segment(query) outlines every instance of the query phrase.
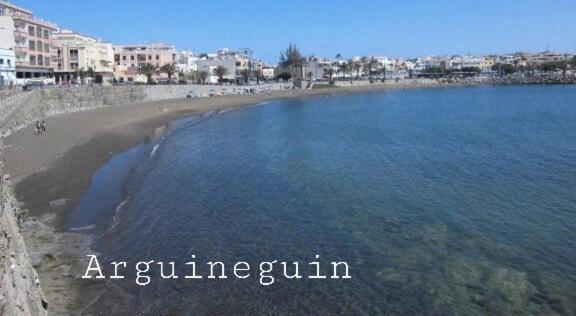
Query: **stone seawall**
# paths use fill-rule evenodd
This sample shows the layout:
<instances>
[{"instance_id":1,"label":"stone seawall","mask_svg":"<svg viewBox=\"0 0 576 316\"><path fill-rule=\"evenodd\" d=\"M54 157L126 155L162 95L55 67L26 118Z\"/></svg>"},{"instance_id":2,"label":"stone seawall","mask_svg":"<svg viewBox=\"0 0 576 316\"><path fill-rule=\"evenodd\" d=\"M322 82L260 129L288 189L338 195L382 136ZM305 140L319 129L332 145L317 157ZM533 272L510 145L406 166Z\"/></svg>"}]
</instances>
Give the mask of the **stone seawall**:
<instances>
[{"instance_id":1,"label":"stone seawall","mask_svg":"<svg viewBox=\"0 0 576 316\"><path fill-rule=\"evenodd\" d=\"M288 88L283 84L262 84L264 85L246 87L209 85L162 85L152 86L136 85L92 87L52 88L20 93L0 99L0 127L6 132L23 127L38 119L59 114L134 103L182 98L191 92L196 96L207 96L211 94L235 94L244 93L247 89L266 90L276 90Z\"/></svg>"},{"instance_id":2,"label":"stone seawall","mask_svg":"<svg viewBox=\"0 0 576 316\"><path fill-rule=\"evenodd\" d=\"M5 175L3 151L0 150L0 172L2 176L0 180L0 315L10 316L23 315L27 316L46 315L48 306L41 289L38 276L32 265L22 236L20 232L20 221L24 213L15 197L9 177ZM0 148L3 144L0 138Z\"/></svg>"}]
</instances>

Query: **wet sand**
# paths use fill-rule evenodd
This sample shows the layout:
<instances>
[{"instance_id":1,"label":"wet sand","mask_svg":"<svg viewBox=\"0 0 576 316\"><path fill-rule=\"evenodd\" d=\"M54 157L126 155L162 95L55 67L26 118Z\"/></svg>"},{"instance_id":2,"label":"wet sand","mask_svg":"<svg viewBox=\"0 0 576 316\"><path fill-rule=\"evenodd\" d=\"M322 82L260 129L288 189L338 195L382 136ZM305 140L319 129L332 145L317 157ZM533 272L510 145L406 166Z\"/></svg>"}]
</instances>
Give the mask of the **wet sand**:
<instances>
[{"instance_id":1,"label":"wet sand","mask_svg":"<svg viewBox=\"0 0 576 316\"><path fill-rule=\"evenodd\" d=\"M136 145L157 133L176 119L212 111L252 105L276 99L295 98L308 96L363 92L393 88L403 88L409 86L383 85L375 84L367 86L358 87L279 91L266 95L225 96L193 100L181 99L134 104L66 114L48 118L47 135L34 135L32 126L15 132L5 139L7 170L14 182L17 198L22 202L30 217L25 226L23 233L34 264L39 273L43 289L50 303L49 311L54 314L78 314L105 296L118 302L123 299L123 293L103 293L102 283L94 284L77 282L87 264L84 259L90 251L90 236L61 231L65 213L72 207L89 185L92 175L114 155Z\"/></svg>"}]
</instances>

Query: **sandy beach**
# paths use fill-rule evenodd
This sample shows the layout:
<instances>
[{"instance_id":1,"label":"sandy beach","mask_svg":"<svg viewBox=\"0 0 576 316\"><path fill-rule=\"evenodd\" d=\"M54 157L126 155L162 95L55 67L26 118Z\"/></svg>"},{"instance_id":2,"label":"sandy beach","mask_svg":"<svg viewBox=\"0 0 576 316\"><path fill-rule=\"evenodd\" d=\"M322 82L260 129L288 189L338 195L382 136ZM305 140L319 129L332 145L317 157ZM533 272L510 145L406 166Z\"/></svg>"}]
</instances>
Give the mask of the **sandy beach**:
<instances>
[{"instance_id":1,"label":"sandy beach","mask_svg":"<svg viewBox=\"0 0 576 316\"><path fill-rule=\"evenodd\" d=\"M81 288L76 281L83 271L85 264L82 260L90 250L91 239L85 235L61 231L64 215L88 187L93 174L115 154L123 151L161 132L174 120L207 112L253 105L271 100L312 96L365 92L396 88L420 87L416 85L404 86L375 84L367 86L310 90L294 90L278 91L263 95L222 96L203 99L181 99L140 103L58 115L48 119L47 135L34 135L32 126L17 131L5 138L7 170L15 184L16 197L23 203L29 218L24 226L23 233L33 263L40 276L43 289L51 303L49 311L56 314L69 313L79 313L105 296L107 301L125 300L124 293L113 293L102 291L99 285L87 286L86 281Z\"/></svg>"}]
</instances>

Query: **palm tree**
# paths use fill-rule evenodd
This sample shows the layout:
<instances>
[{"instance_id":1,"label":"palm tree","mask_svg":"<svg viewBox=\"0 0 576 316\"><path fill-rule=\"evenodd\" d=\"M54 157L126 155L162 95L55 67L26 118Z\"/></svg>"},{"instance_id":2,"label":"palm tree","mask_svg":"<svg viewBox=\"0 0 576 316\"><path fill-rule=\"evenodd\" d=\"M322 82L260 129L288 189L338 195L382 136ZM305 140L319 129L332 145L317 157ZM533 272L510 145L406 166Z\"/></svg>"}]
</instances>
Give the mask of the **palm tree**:
<instances>
[{"instance_id":1,"label":"palm tree","mask_svg":"<svg viewBox=\"0 0 576 316\"><path fill-rule=\"evenodd\" d=\"M240 74L244 79L245 82L248 83L251 76L251 71L248 69L242 69L241 71L240 69Z\"/></svg>"},{"instance_id":2,"label":"palm tree","mask_svg":"<svg viewBox=\"0 0 576 316\"><path fill-rule=\"evenodd\" d=\"M166 64L162 66L161 66L159 70L163 73L166 73L168 77L168 81L170 84L172 77L177 70L175 66L172 64Z\"/></svg>"},{"instance_id":3,"label":"palm tree","mask_svg":"<svg viewBox=\"0 0 576 316\"><path fill-rule=\"evenodd\" d=\"M95 77L95 72L93 68L91 67L90 66L86 72L87 77L94 79Z\"/></svg>"},{"instance_id":4,"label":"palm tree","mask_svg":"<svg viewBox=\"0 0 576 316\"><path fill-rule=\"evenodd\" d=\"M360 69L362 68L362 64L359 62L351 62L351 69L353 69L356 73L356 78L358 79L360 75Z\"/></svg>"},{"instance_id":5,"label":"palm tree","mask_svg":"<svg viewBox=\"0 0 576 316\"><path fill-rule=\"evenodd\" d=\"M158 68L159 67L153 64L147 63L142 65L141 65L138 70L138 73L146 76L147 78L147 84L150 84L152 80L152 76L157 72Z\"/></svg>"},{"instance_id":6,"label":"palm tree","mask_svg":"<svg viewBox=\"0 0 576 316\"><path fill-rule=\"evenodd\" d=\"M260 84L260 81L263 79L263 75L261 70L255 70L254 73L253 72L255 78L257 82L257 84Z\"/></svg>"},{"instance_id":7,"label":"palm tree","mask_svg":"<svg viewBox=\"0 0 576 316\"><path fill-rule=\"evenodd\" d=\"M334 79L333 78L334 73L334 69L331 67L324 69L325 74L328 75L330 80Z\"/></svg>"},{"instance_id":8,"label":"palm tree","mask_svg":"<svg viewBox=\"0 0 576 316\"><path fill-rule=\"evenodd\" d=\"M83 84L84 79L86 75L86 72L84 68L83 67L81 68L76 69L76 78L78 82L79 80L78 84Z\"/></svg>"},{"instance_id":9,"label":"palm tree","mask_svg":"<svg viewBox=\"0 0 576 316\"><path fill-rule=\"evenodd\" d=\"M371 76L373 72L373 69L378 66L379 62L373 58L372 57L368 63L367 62L368 75Z\"/></svg>"},{"instance_id":10,"label":"palm tree","mask_svg":"<svg viewBox=\"0 0 576 316\"><path fill-rule=\"evenodd\" d=\"M346 73L348 72L349 68L349 64L346 62L342 62L344 63L339 64L340 71L342 72L344 78L345 76L346 78Z\"/></svg>"},{"instance_id":11,"label":"palm tree","mask_svg":"<svg viewBox=\"0 0 576 316\"><path fill-rule=\"evenodd\" d=\"M213 74L217 76L219 78L219 82L222 82L224 78L228 73L228 69L226 67L222 66L217 66L217 67L213 69Z\"/></svg>"},{"instance_id":12,"label":"palm tree","mask_svg":"<svg viewBox=\"0 0 576 316\"><path fill-rule=\"evenodd\" d=\"M382 82L385 82L386 78L386 74L387 70L385 65L384 65L381 71L382 73Z\"/></svg>"},{"instance_id":13,"label":"palm tree","mask_svg":"<svg viewBox=\"0 0 576 316\"><path fill-rule=\"evenodd\" d=\"M566 77L567 73L567 69L568 69L569 62L568 62L564 60L559 62L558 63L558 69L559 67L562 71L563 77Z\"/></svg>"},{"instance_id":14,"label":"palm tree","mask_svg":"<svg viewBox=\"0 0 576 316\"><path fill-rule=\"evenodd\" d=\"M341 53L337 53L335 57L337 59L335 60L340 60L342 57Z\"/></svg>"},{"instance_id":15,"label":"palm tree","mask_svg":"<svg viewBox=\"0 0 576 316\"><path fill-rule=\"evenodd\" d=\"M197 72L197 77L198 79L201 84L205 84L206 81L209 75L209 72L204 70Z\"/></svg>"},{"instance_id":16,"label":"palm tree","mask_svg":"<svg viewBox=\"0 0 576 316\"><path fill-rule=\"evenodd\" d=\"M191 71L183 76L187 78L187 79L193 82L198 82L198 71Z\"/></svg>"}]
</instances>

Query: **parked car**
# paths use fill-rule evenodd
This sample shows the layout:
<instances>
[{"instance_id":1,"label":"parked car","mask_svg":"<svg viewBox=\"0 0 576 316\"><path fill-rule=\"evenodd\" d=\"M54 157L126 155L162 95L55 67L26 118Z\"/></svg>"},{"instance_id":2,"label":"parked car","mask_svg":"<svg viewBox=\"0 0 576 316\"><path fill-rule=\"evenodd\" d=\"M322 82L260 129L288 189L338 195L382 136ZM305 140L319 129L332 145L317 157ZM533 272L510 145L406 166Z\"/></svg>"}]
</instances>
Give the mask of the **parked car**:
<instances>
[{"instance_id":1,"label":"parked car","mask_svg":"<svg viewBox=\"0 0 576 316\"><path fill-rule=\"evenodd\" d=\"M29 81L31 82L27 82L23 87L23 90L26 91L30 91L44 88L46 86L44 82L40 81Z\"/></svg>"}]
</instances>

